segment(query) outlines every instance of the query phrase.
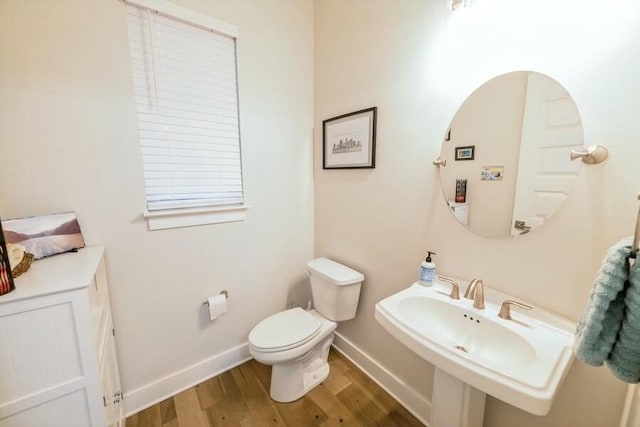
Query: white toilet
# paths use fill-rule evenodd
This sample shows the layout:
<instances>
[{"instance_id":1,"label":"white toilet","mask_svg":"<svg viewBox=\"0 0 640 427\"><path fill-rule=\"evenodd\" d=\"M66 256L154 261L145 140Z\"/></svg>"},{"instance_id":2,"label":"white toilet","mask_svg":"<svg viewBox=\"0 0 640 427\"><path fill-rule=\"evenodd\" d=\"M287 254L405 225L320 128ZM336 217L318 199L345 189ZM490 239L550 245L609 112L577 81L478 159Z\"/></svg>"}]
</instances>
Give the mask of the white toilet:
<instances>
[{"instance_id":1,"label":"white toilet","mask_svg":"<svg viewBox=\"0 0 640 427\"><path fill-rule=\"evenodd\" d=\"M255 326L249 335L250 353L259 362L272 366L270 393L272 399L279 402L291 402L301 397L314 387L326 379L329 373L328 354L338 321L348 320L355 317L362 282L364 278L363 274L326 258L317 258L307 264L311 284L312 296L315 309L306 311L298 307L277 313L268 317Z\"/></svg>"}]
</instances>

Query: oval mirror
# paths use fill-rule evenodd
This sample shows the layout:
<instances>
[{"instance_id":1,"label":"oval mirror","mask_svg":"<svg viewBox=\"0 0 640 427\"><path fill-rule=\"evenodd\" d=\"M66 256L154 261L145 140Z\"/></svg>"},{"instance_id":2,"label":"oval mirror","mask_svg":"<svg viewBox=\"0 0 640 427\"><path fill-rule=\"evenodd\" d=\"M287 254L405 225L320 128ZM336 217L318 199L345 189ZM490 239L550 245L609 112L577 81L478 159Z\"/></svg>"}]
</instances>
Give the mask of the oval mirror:
<instances>
[{"instance_id":1,"label":"oval mirror","mask_svg":"<svg viewBox=\"0 0 640 427\"><path fill-rule=\"evenodd\" d=\"M570 160L570 151L584 149L582 121L575 103L567 91L554 79L536 72L520 71L501 75L483 84L466 99L453 118L442 145L441 158L447 160L446 165L439 168L442 193L453 215L472 232L488 238L502 238L521 235L543 225L565 200L576 179L581 162Z\"/></svg>"}]
</instances>

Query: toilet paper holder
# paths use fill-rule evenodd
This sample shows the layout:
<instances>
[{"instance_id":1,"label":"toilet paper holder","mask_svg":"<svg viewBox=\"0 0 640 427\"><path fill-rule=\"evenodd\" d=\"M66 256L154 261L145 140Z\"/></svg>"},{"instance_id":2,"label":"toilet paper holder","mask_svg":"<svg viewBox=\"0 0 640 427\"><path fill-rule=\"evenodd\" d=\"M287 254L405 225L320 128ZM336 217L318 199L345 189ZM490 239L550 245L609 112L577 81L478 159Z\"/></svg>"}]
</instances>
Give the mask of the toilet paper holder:
<instances>
[{"instance_id":1,"label":"toilet paper holder","mask_svg":"<svg viewBox=\"0 0 640 427\"><path fill-rule=\"evenodd\" d=\"M227 290L223 290L218 294L223 295L224 295L227 300L228 298L228 292ZM201 305L205 306L209 306L209 302L207 301L206 301Z\"/></svg>"}]
</instances>

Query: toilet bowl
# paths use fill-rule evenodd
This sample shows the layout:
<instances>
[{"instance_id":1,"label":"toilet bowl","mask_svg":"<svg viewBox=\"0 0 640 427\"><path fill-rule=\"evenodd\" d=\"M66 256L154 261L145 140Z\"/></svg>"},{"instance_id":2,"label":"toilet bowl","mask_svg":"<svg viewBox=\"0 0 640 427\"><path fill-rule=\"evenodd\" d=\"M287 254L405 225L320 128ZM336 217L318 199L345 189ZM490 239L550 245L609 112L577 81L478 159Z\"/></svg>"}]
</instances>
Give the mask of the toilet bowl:
<instances>
[{"instance_id":1,"label":"toilet bowl","mask_svg":"<svg viewBox=\"0 0 640 427\"><path fill-rule=\"evenodd\" d=\"M307 264L311 282L312 293L315 309L306 311L299 307L287 310L271 315L256 325L249 335L250 353L258 362L272 366L270 393L272 399L279 402L290 402L298 399L326 379L329 374L328 353L333 340L337 322L355 317L361 284L364 279L362 274L345 266L324 258L318 258Z\"/></svg>"},{"instance_id":2,"label":"toilet bowl","mask_svg":"<svg viewBox=\"0 0 640 427\"><path fill-rule=\"evenodd\" d=\"M250 351L255 360L266 365L272 365L271 385L270 394L273 400L280 402L291 402L302 396L309 390L325 380L329 373L329 369L327 359L329 348L333 340L333 332L336 328L336 323L322 317L314 310L306 311L300 308L295 308L272 315L260 322L252 331L250 335ZM301 329L285 327L286 323L290 326L302 325Z\"/></svg>"}]
</instances>

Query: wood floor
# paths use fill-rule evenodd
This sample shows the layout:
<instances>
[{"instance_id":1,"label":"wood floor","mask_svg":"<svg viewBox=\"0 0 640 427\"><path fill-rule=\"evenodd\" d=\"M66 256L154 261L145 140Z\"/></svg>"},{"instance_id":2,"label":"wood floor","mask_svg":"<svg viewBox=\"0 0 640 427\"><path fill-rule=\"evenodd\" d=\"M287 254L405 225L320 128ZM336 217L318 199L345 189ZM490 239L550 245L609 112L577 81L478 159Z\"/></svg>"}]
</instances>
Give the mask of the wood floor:
<instances>
[{"instance_id":1,"label":"wood floor","mask_svg":"<svg viewBox=\"0 0 640 427\"><path fill-rule=\"evenodd\" d=\"M299 400L285 404L272 401L269 396L270 373L271 368L252 360L130 417L126 421L126 427L199 427L238 426L243 427L284 426L296 427L303 426L384 426L407 427L423 425L383 390L343 356L332 349L329 356L330 374L325 381Z\"/></svg>"}]
</instances>

